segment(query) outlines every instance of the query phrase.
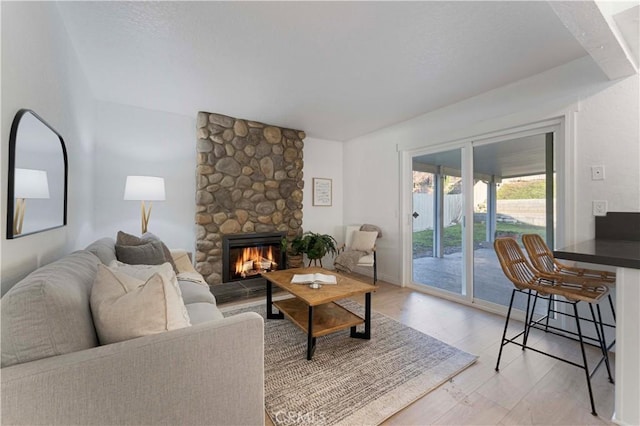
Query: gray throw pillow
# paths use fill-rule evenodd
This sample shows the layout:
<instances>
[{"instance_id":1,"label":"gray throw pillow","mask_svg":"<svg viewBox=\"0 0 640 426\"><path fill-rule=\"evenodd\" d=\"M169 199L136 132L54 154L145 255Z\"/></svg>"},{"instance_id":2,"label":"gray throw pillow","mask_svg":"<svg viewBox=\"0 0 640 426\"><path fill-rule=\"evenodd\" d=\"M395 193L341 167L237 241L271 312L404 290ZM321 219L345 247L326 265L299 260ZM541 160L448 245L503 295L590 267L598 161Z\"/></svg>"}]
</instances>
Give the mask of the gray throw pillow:
<instances>
[{"instance_id":1,"label":"gray throw pillow","mask_svg":"<svg viewBox=\"0 0 640 426\"><path fill-rule=\"evenodd\" d=\"M123 246L136 246L148 243L149 242L154 241L161 242L165 258L165 261L170 263L173 269L176 274L179 272L168 247L155 235L149 232L145 233L142 237L138 237L124 232L119 230L117 237L116 244ZM118 258L121 262L125 262L123 260Z\"/></svg>"},{"instance_id":2,"label":"gray throw pillow","mask_svg":"<svg viewBox=\"0 0 640 426\"><path fill-rule=\"evenodd\" d=\"M136 236L126 233L120 230L117 235L116 244L120 245L129 246L133 246L140 245L146 243L142 239Z\"/></svg>"},{"instance_id":3,"label":"gray throw pillow","mask_svg":"<svg viewBox=\"0 0 640 426\"><path fill-rule=\"evenodd\" d=\"M128 264L158 265L167 262L162 245L162 242L158 241L150 241L140 245L129 246L116 244L115 246L117 259L122 262Z\"/></svg>"}]
</instances>

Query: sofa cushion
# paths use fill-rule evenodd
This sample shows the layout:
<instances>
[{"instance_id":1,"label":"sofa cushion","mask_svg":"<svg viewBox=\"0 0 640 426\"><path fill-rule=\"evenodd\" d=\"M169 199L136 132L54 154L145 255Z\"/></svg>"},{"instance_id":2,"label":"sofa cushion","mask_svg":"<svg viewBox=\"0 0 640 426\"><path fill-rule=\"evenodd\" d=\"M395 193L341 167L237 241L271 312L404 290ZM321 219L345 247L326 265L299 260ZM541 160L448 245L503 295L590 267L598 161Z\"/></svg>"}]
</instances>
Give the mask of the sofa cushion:
<instances>
[{"instance_id":1,"label":"sofa cushion","mask_svg":"<svg viewBox=\"0 0 640 426\"><path fill-rule=\"evenodd\" d=\"M172 256L171 252L161 239L154 234L149 232L147 232L140 237L135 236L124 232L120 230L117 235L117 240L115 244L125 246L133 246L142 245L154 241L160 242L164 255L165 261L170 263L175 272L178 273L179 272L175 263Z\"/></svg>"},{"instance_id":2,"label":"sofa cushion","mask_svg":"<svg viewBox=\"0 0 640 426\"><path fill-rule=\"evenodd\" d=\"M38 269L12 287L1 299L1 351L2 367L91 348L98 345L89 304L91 288L100 259L88 251L79 251L69 255L58 261Z\"/></svg>"},{"instance_id":3,"label":"sofa cushion","mask_svg":"<svg viewBox=\"0 0 640 426\"><path fill-rule=\"evenodd\" d=\"M191 281L187 281L183 280L178 277L178 281L182 294L183 299L185 304L195 303L202 302L207 303L216 304L216 300L214 296L211 292L208 285L205 286L201 284Z\"/></svg>"},{"instance_id":4,"label":"sofa cushion","mask_svg":"<svg viewBox=\"0 0 640 426\"><path fill-rule=\"evenodd\" d=\"M113 269L99 265L90 300L95 325L101 344L106 344L190 326L189 317L175 280L175 274L170 270L173 279L166 273L155 273L146 281L140 280Z\"/></svg>"},{"instance_id":5,"label":"sofa cushion","mask_svg":"<svg viewBox=\"0 0 640 426\"><path fill-rule=\"evenodd\" d=\"M123 263L132 264L159 265L166 262L166 260L162 246L162 243L157 241L152 241L140 245L130 246L115 244L117 259Z\"/></svg>"},{"instance_id":6,"label":"sofa cushion","mask_svg":"<svg viewBox=\"0 0 640 426\"><path fill-rule=\"evenodd\" d=\"M219 320L224 318L223 314L220 311L214 304L208 303L200 302L198 303L193 303L186 305L187 310L190 318L191 324L195 325L201 323L209 321Z\"/></svg>"},{"instance_id":7,"label":"sofa cushion","mask_svg":"<svg viewBox=\"0 0 640 426\"><path fill-rule=\"evenodd\" d=\"M90 252L97 256L103 264L108 265L113 261L116 260L115 243L115 239L106 237L98 240L89 245L85 250Z\"/></svg>"}]
</instances>

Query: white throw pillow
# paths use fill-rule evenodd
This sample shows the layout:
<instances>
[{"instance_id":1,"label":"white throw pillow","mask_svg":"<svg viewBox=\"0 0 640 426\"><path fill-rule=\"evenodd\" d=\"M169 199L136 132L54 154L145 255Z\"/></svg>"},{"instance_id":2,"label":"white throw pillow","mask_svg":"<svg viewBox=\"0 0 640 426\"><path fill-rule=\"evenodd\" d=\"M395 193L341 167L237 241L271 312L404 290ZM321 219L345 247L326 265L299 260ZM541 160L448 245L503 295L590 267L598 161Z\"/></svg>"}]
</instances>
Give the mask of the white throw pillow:
<instances>
[{"instance_id":1,"label":"white throw pillow","mask_svg":"<svg viewBox=\"0 0 640 426\"><path fill-rule=\"evenodd\" d=\"M171 283L175 288L179 295L182 297L181 290L177 280L177 276L171 264L168 262L158 265L127 264L116 260L113 260L109 265L110 269L144 281L148 280L153 274L158 273L163 274ZM185 314L188 319L188 314L185 307Z\"/></svg>"},{"instance_id":2,"label":"white throw pillow","mask_svg":"<svg viewBox=\"0 0 640 426\"><path fill-rule=\"evenodd\" d=\"M97 333L101 344L108 344L143 336L186 327L191 325L185 306L176 283L172 283L171 276L165 273L154 273L146 281L135 278L119 271L120 268L111 269L103 265L98 265L97 275L93 285L90 299L93 318ZM173 276L175 282L175 274L172 270Z\"/></svg>"},{"instance_id":3,"label":"white throw pillow","mask_svg":"<svg viewBox=\"0 0 640 426\"><path fill-rule=\"evenodd\" d=\"M121 262L117 260L113 260L108 266L112 270L123 273L135 278L142 280L146 280L156 273L167 274L169 277L172 270L170 263L166 262L159 265L129 264ZM176 275L174 271L173 275Z\"/></svg>"},{"instance_id":4,"label":"white throw pillow","mask_svg":"<svg viewBox=\"0 0 640 426\"><path fill-rule=\"evenodd\" d=\"M366 252L367 254L371 253L376 241L377 236L377 232L373 231L353 231L351 249L354 250Z\"/></svg>"}]
</instances>

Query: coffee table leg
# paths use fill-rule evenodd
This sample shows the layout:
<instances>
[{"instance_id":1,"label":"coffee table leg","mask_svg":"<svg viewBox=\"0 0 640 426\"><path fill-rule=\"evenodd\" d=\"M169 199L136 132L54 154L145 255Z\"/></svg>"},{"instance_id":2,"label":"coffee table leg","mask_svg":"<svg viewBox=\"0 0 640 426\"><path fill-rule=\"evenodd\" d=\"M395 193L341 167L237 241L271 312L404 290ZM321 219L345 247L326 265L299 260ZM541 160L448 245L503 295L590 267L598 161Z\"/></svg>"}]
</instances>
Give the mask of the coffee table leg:
<instances>
[{"instance_id":1,"label":"coffee table leg","mask_svg":"<svg viewBox=\"0 0 640 426\"><path fill-rule=\"evenodd\" d=\"M267 284L266 307L267 319L283 319L285 315L281 312L275 313L274 314L272 304L272 285L271 281L267 280Z\"/></svg>"},{"instance_id":2,"label":"coffee table leg","mask_svg":"<svg viewBox=\"0 0 640 426\"><path fill-rule=\"evenodd\" d=\"M308 311L308 333L307 356L307 360L311 360L315 351L316 345L316 339L313 335L313 306L309 306Z\"/></svg>"},{"instance_id":3,"label":"coffee table leg","mask_svg":"<svg viewBox=\"0 0 640 426\"><path fill-rule=\"evenodd\" d=\"M365 296L365 328L364 332L357 332L355 326L351 328L350 337L354 338L358 338L365 339L369 340L371 336L371 293L366 293Z\"/></svg>"}]
</instances>

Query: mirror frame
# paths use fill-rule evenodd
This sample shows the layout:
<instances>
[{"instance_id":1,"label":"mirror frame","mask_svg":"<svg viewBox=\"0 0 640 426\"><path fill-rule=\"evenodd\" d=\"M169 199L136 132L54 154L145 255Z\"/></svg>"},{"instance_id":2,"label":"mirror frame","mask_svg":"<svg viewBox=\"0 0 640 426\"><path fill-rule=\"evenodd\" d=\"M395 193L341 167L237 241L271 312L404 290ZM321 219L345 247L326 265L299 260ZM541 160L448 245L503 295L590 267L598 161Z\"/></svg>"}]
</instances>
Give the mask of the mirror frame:
<instances>
[{"instance_id":1,"label":"mirror frame","mask_svg":"<svg viewBox=\"0 0 640 426\"><path fill-rule=\"evenodd\" d=\"M46 231L66 226L67 222L68 165L68 160L66 146L61 135L35 112L29 109L20 109L16 114L12 123L10 132L8 166L8 182L7 219L7 239L13 239ZM60 142L62 151L64 166L64 181L63 220L61 225L45 228L22 234L14 235L13 230L14 212L15 208L14 199L15 172L16 152L16 141L19 124L23 116L28 113L31 114L55 134Z\"/></svg>"}]
</instances>

